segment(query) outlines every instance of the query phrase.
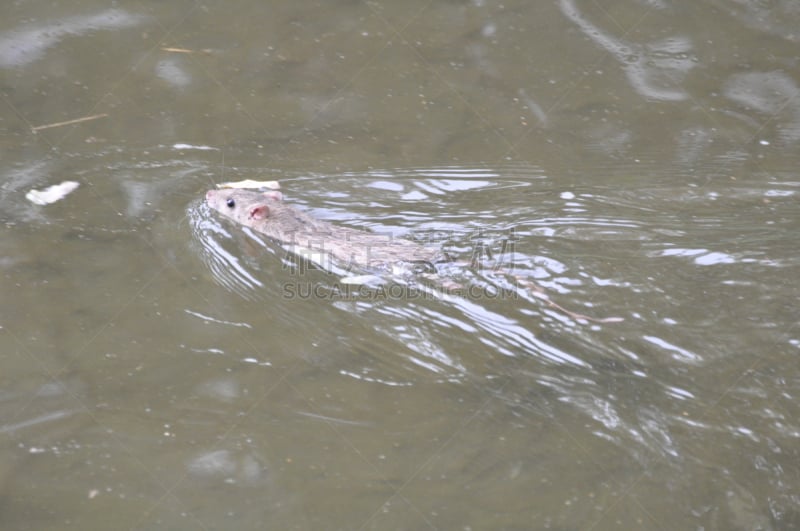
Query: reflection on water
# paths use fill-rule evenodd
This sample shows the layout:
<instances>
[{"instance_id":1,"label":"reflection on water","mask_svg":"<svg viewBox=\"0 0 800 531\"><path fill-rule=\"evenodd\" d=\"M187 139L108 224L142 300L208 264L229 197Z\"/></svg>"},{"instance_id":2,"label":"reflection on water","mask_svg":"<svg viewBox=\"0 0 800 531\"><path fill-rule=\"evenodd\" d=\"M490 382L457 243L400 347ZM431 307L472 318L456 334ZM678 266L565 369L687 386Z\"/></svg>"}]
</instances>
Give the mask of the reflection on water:
<instances>
[{"instance_id":1,"label":"reflection on water","mask_svg":"<svg viewBox=\"0 0 800 531\"><path fill-rule=\"evenodd\" d=\"M727 97L749 110L754 110L776 121L778 141L784 145L791 145L800 140L800 101L798 97L800 90L795 81L781 72L749 72L732 76L726 84L724 92ZM762 140L761 145L769 145L769 141Z\"/></svg>"},{"instance_id":2,"label":"reflection on water","mask_svg":"<svg viewBox=\"0 0 800 531\"><path fill-rule=\"evenodd\" d=\"M800 116L795 64L800 12L792 0L765 3L713 0L682 4L658 0L487 2L224 3L193 6L166 2L123 5L6 3L0 18L0 218L5 230L0 246L2 374L0 416L3 529L109 528L107 517L128 528L792 529L800 525L798 466L798 220ZM217 217L201 200L216 181L280 179L287 201L330 223L407 238L444 249L454 260L437 266L438 278L407 270L384 276L307 267L283 247ZM76 192L50 206L29 205L25 193L67 180L81 182ZM32 126L99 114L106 118L32 131ZM612 323L578 318L573 314L626 319Z\"/></svg>"},{"instance_id":3,"label":"reflection on water","mask_svg":"<svg viewBox=\"0 0 800 531\"><path fill-rule=\"evenodd\" d=\"M80 36L93 31L104 30L115 30L134 26L143 21L144 17L118 9L110 9L93 14L60 18L50 23L44 24L26 24L17 29L0 34L0 67L22 67L41 58L49 48L55 46L65 38L71 36Z\"/></svg>"},{"instance_id":4,"label":"reflection on water","mask_svg":"<svg viewBox=\"0 0 800 531\"><path fill-rule=\"evenodd\" d=\"M588 20L578 8L573 0L561 0L560 5L564 15L577 24L586 35L611 54L621 65L635 91L645 98L664 101L681 101L688 98L688 94L680 87L686 75L698 62L692 57L692 43L686 36L670 36L659 41L640 45L627 42L621 38L616 38L598 28Z\"/></svg>"}]
</instances>

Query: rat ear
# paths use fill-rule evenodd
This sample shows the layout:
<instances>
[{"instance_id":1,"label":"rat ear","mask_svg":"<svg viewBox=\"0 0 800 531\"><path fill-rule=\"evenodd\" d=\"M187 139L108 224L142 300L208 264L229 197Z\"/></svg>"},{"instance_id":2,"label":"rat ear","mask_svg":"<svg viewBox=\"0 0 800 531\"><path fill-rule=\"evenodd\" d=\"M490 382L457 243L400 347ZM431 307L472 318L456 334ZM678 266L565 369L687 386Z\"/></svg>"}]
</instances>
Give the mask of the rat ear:
<instances>
[{"instance_id":1,"label":"rat ear","mask_svg":"<svg viewBox=\"0 0 800 531\"><path fill-rule=\"evenodd\" d=\"M262 193L262 195L268 198L273 200L278 201L282 200L282 194L280 191L276 191L272 190L274 191L267 191Z\"/></svg>"},{"instance_id":2,"label":"rat ear","mask_svg":"<svg viewBox=\"0 0 800 531\"><path fill-rule=\"evenodd\" d=\"M270 212L268 206L263 204L252 207L249 214L249 218L257 220L261 219L265 219L269 216Z\"/></svg>"}]
</instances>

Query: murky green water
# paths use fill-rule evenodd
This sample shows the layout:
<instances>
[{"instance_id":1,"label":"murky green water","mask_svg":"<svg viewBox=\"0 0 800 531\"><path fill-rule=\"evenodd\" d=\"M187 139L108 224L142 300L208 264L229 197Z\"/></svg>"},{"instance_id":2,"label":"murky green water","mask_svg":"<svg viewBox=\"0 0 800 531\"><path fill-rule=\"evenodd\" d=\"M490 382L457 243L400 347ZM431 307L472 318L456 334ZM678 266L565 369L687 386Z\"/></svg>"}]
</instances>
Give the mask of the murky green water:
<instances>
[{"instance_id":1,"label":"murky green water","mask_svg":"<svg viewBox=\"0 0 800 531\"><path fill-rule=\"evenodd\" d=\"M657 0L514 2L215 2L23 3L0 6L0 280L0 526L4 529L619 529L776 530L800 527L799 289L800 79L797 74L800 9L789 0L769 4L711 0L689 4ZM443 269L448 279L476 289L465 296L409 290L342 297L340 277L314 269L299 272L282 248L213 216L201 198L215 182L248 178L281 180L287 200L330 222L444 245L460 263ZM67 180L80 182L79 189L53 205L33 206L25 194ZM539 297L592 317L625 317L619 324L577 321ZM481 249L481 265L462 265ZM73 125L44 126L90 117Z\"/></svg>"}]
</instances>

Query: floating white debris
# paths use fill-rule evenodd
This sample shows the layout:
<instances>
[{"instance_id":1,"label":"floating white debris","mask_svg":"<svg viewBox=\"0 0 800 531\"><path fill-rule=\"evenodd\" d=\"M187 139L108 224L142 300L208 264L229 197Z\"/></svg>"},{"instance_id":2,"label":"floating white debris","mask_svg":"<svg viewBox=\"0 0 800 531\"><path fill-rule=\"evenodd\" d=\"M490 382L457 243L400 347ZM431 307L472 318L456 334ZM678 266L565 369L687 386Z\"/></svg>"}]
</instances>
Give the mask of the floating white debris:
<instances>
[{"instance_id":1,"label":"floating white debris","mask_svg":"<svg viewBox=\"0 0 800 531\"><path fill-rule=\"evenodd\" d=\"M31 190L26 195L26 199L38 205L45 205L53 203L61 199L73 191L79 186L79 182L69 181L65 181L60 184L51 186L43 190Z\"/></svg>"},{"instance_id":2,"label":"floating white debris","mask_svg":"<svg viewBox=\"0 0 800 531\"><path fill-rule=\"evenodd\" d=\"M173 149L180 150L214 150L218 151L219 149L214 147L201 145L194 145L188 144L179 143L172 145Z\"/></svg>"},{"instance_id":3,"label":"floating white debris","mask_svg":"<svg viewBox=\"0 0 800 531\"><path fill-rule=\"evenodd\" d=\"M381 285L387 283L381 277L374 275L361 275L357 276L352 276L342 277L340 280L341 283L347 285L365 285L370 286Z\"/></svg>"},{"instance_id":4,"label":"floating white debris","mask_svg":"<svg viewBox=\"0 0 800 531\"><path fill-rule=\"evenodd\" d=\"M244 180L242 181L221 183L217 184L217 188L223 189L224 188L260 189L280 190L280 185L278 181L266 181Z\"/></svg>"}]
</instances>

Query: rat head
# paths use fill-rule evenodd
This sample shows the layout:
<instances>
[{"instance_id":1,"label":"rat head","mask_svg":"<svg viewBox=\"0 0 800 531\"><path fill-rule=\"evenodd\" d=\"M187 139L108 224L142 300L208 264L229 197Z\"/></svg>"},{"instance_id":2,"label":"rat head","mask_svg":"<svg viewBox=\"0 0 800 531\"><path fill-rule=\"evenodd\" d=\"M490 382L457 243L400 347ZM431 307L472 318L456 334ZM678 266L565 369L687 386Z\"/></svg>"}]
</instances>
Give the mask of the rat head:
<instances>
[{"instance_id":1,"label":"rat head","mask_svg":"<svg viewBox=\"0 0 800 531\"><path fill-rule=\"evenodd\" d=\"M209 206L223 215L237 222L250 227L257 221L266 219L270 217L270 206L275 206L280 199L280 192L260 192L238 189L222 189L218 190L211 190L206 193L206 201Z\"/></svg>"}]
</instances>

